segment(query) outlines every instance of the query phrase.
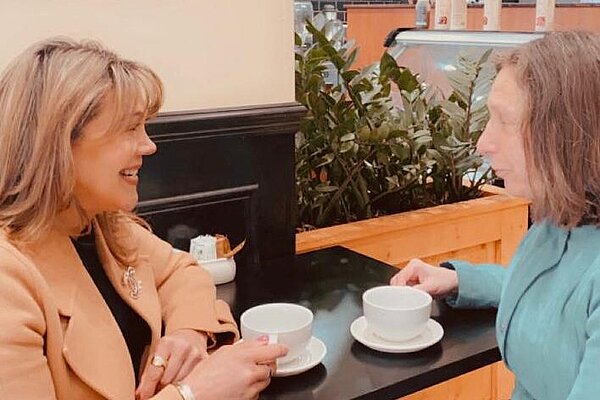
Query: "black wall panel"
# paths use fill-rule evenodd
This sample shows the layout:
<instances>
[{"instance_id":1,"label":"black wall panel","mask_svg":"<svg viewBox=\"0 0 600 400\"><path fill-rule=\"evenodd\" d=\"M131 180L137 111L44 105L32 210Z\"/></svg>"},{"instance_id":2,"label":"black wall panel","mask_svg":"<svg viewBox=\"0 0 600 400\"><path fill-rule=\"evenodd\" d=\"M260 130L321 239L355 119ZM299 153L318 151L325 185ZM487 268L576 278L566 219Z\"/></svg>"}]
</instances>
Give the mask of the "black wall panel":
<instances>
[{"instance_id":1,"label":"black wall panel","mask_svg":"<svg viewBox=\"0 0 600 400\"><path fill-rule=\"evenodd\" d=\"M189 239L200 234L226 233L234 245L247 238L247 246L237 257L239 275L263 265L283 262L295 254L295 209L296 205L294 179L294 137L300 121L305 116L305 109L296 103L192 112L164 113L148 123L147 130L159 149L157 153L145 159L140 177L138 213L151 223L156 234L183 250L189 250Z\"/></svg>"}]
</instances>

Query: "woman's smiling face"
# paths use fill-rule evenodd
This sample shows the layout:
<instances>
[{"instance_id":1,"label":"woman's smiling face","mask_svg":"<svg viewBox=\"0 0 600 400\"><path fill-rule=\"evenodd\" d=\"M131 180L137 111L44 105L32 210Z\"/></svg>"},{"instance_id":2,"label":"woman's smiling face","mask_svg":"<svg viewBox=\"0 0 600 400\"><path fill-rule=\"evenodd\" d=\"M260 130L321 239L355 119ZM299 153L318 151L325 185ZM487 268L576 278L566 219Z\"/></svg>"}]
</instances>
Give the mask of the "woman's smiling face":
<instances>
[{"instance_id":1,"label":"woman's smiling face","mask_svg":"<svg viewBox=\"0 0 600 400\"><path fill-rule=\"evenodd\" d=\"M156 151L156 146L150 139L145 130L146 110L142 103L126 116L123 124L118 124L121 128L116 131L111 131L116 110L115 100L111 96L107 96L98 114L84 126L81 134L72 145L75 182L74 194L80 204L89 216L93 216L103 212L116 211L130 211L134 209L138 201L137 187L138 181L138 173L142 165L142 156L151 155Z\"/></svg>"}]
</instances>

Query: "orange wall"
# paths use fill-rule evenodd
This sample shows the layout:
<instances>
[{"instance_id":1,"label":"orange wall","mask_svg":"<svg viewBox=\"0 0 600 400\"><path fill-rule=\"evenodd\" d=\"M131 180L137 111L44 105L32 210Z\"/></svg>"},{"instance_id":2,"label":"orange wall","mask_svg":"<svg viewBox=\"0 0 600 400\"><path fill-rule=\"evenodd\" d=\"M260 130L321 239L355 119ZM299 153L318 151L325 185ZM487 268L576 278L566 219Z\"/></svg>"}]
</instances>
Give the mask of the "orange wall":
<instances>
[{"instance_id":1,"label":"orange wall","mask_svg":"<svg viewBox=\"0 0 600 400\"><path fill-rule=\"evenodd\" d=\"M379 59L384 50L383 43L386 36L391 30L400 27L414 27L415 11L414 6L402 5L396 6L347 6L347 20L348 24L347 35L348 39L356 39L356 45L360 47L360 53L354 65L358 68L373 63ZM564 30L573 29L600 32L600 6L586 5L575 5L571 6L557 6L555 13L555 30ZM502 31L533 31L534 25L535 9L534 5L505 5L502 10L501 23ZM481 30L483 23L483 8L478 6L468 8L467 29L472 30Z\"/></svg>"}]
</instances>

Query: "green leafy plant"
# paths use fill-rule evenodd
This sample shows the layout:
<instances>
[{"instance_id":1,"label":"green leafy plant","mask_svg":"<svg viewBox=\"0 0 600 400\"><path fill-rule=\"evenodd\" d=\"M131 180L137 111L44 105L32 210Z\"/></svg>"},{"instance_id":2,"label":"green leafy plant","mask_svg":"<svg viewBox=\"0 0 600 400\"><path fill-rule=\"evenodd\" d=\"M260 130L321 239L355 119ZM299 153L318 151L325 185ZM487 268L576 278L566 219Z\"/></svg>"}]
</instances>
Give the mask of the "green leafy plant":
<instances>
[{"instance_id":1,"label":"green leafy plant","mask_svg":"<svg viewBox=\"0 0 600 400\"><path fill-rule=\"evenodd\" d=\"M475 150L475 144L487 122L488 112L485 104L494 72L486 63L491 50L476 54L461 54L453 72L448 76L453 91L447 98L384 52L380 62L360 70L352 69L358 50L351 42L340 46L338 41L330 41L324 34L309 23L308 30L313 36L314 44L308 48L296 50L296 100L308 109L308 115L302 122L296 138L296 184L298 199L299 229L307 229L370 218L375 216L475 198L481 195L480 187L491 178L491 171L475 174L483 161ZM332 85L326 84L325 75L333 71L338 75L339 83Z\"/></svg>"}]
</instances>

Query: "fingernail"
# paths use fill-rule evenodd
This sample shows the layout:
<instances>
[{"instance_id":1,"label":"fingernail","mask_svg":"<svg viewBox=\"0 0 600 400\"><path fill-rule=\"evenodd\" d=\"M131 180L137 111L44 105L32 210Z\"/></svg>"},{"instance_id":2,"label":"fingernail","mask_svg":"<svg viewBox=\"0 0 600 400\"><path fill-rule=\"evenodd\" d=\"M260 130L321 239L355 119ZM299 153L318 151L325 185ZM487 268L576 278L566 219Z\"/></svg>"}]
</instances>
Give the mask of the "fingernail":
<instances>
[{"instance_id":1,"label":"fingernail","mask_svg":"<svg viewBox=\"0 0 600 400\"><path fill-rule=\"evenodd\" d=\"M262 335L257 338L258 341L267 343L269 341L269 337L266 335Z\"/></svg>"}]
</instances>

